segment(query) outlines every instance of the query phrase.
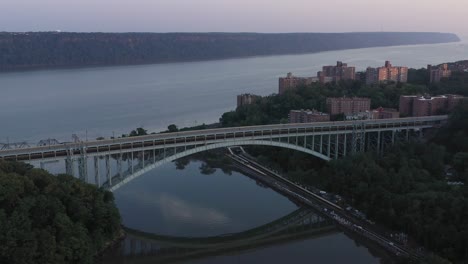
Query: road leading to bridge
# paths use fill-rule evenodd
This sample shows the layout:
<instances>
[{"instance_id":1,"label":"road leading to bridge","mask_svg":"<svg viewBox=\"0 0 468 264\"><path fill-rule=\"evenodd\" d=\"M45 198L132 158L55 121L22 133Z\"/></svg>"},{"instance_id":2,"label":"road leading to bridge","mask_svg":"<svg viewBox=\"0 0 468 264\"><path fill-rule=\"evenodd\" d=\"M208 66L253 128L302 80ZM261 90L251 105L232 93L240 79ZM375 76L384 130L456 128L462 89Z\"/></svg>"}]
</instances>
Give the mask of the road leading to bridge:
<instances>
[{"instance_id":1,"label":"road leading to bridge","mask_svg":"<svg viewBox=\"0 0 468 264\"><path fill-rule=\"evenodd\" d=\"M329 218L335 221L335 223L347 230L371 240L390 252L398 256L414 259L419 259L420 257L413 249L399 243L391 238L379 233L376 227L362 220L356 218L352 215L345 211L342 207L327 200L305 188L283 177L277 173L263 166L248 156L242 154L238 155L231 151L229 155L235 162L260 178L272 188L282 193L293 200L298 201L317 210Z\"/></svg>"}]
</instances>

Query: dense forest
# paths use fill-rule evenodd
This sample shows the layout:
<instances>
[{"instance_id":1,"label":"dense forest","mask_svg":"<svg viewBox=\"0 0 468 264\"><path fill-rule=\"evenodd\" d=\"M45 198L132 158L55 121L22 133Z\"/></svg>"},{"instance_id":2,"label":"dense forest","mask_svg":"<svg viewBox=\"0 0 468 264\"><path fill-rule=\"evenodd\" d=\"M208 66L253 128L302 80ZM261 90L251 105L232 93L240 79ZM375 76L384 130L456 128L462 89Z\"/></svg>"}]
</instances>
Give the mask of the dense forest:
<instances>
[{"instance_id":1,"label":"dense forest","mask_svg":"<svg viewBox=\"0 0 468 264\"><path fill-rule=\"evenodd\" d=\"M51 32L32 32L20 33L0 32L0 71L52 67L65 67L103 65L139 64L218 59L240 57L270 55L311 53L324 51L372 47L417 44L427 44L453 42L460 41L456 34L444 33L389 33L385 32L367 33L294 33L272 34L248 33L73 33Z\"/></svg>"},{"instance_id":2,"label":"dense forest","mask_svg":"<svg viewBox=\"0 0 468 264\"><path fill-rule=\"evenodd\" d=\"M452 114L448 125L439 131L435 136L425 143L400 144L389 151L382 157L369 153L361 154L332 162L314 174L313 182L328 190L342 195L355 206L366 212L370 218L394 230L400 230L409 234L425 247L456 263L464 263L468 258L468 194L468 104L464 103ZM457 181L465 182L465 185L448 185L444 169L447 164L454 166ZM308 181L308 177L303 177L302 180Z\"/></svg>"},{"instance_id":3,"label":"dense forest","mask_svg":"<svg viewBox=\"0 0 468 264\"><path fill-rule=\"evenodd\" d=\"M103 190L67 175L54 176L41 169L33 169L31 165L20 163L0 161L0 263L10 264L65 263L94 263L94 257L110 242L120 235L120 215L115 205L112 193Z\"/></svg>"}]
</instances>

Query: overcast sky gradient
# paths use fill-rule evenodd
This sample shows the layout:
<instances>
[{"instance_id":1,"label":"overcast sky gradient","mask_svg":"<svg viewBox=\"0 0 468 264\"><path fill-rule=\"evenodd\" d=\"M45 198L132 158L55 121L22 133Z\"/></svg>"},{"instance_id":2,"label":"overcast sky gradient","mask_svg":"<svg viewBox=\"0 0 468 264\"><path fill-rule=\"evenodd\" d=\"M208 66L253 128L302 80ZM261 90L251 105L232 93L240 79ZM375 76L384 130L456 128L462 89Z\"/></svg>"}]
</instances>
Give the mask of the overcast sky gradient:
<instances>
[{"instance_id":1,"label":"overcast sky gradient","mask_svg":"<svg viewBox=\"0 0 468 264\"><path fill-rule=\"evenodd\" d=\"M467 19L468 15L468 0L392 0L388 1L368 0L210 0L1 0L0 9L0 31L45 31L54 30L88 32L341 32L364 31L426 31L449 32L468 35Z\"/></svg>"}]
</instances>

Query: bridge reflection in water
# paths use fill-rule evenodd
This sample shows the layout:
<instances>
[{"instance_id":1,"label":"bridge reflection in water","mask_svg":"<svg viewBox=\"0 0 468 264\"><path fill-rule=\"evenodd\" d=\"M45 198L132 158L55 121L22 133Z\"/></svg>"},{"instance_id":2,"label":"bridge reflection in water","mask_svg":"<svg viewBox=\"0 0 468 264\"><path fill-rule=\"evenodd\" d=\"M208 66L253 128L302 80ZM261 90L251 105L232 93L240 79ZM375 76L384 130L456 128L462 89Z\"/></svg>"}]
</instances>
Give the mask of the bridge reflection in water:
<instances>
[{"instance_id":1,"label":"bridge reflection in water","mask_svg":"<svg viewBox=\"0 0 468 264\"><path fill-rule=\"evenodd\" d=\"M323 217L315 211L311 209L303 207L281 218L267 224L242 232L209 237L202 237L198 238L190 237L175 237L153 234L126 228L127 235L126 239L121 242L119 246L106 253L104 257L104 263L166 263L210 256L214 256L234 252L246 250L250 250L264 246L287 242L302 239L318 237L338 232L331 220Z\"/></svg>"}]
</instances>

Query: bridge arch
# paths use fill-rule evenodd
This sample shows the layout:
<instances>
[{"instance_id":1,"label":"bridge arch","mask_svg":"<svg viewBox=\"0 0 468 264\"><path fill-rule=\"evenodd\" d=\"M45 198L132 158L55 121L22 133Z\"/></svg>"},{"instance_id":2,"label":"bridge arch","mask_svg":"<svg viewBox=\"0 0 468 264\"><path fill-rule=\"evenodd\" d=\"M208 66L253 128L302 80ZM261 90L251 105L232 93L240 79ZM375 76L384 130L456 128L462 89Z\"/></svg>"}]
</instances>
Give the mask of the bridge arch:
<instances>
[{"instance_id":1,"label":"bridge arch","mask_svg":"<svg viewBox=\"0 0 468 264\"><path fill-rule=\"evenodd\" d=\"M235 146L244 146L251 145L268 146L272 146L290 149L299 151L319 158L328 161L332 159L316 151L299 146L288 143L280 142L276 141L254 140L244 140L242 141L231 141L219 143L215 143L198 147L192 149L188 149L184 151L170 156L151 164L146 166L140 170L126 177L117 183L109 187L109 191L113 192L117 190L131 181L160 166L169 162L197 153L214 149Z\"/></svg>"}]
</instances>

